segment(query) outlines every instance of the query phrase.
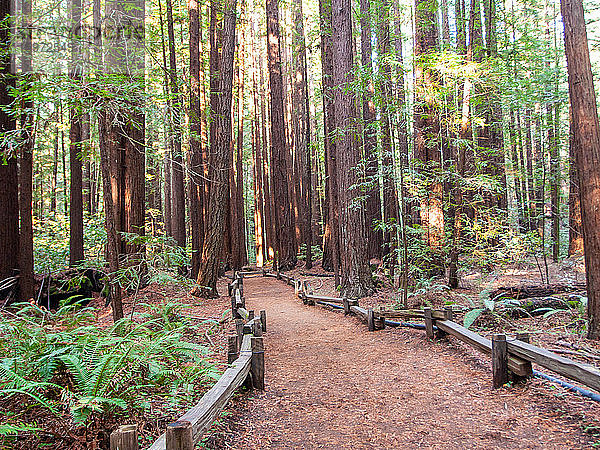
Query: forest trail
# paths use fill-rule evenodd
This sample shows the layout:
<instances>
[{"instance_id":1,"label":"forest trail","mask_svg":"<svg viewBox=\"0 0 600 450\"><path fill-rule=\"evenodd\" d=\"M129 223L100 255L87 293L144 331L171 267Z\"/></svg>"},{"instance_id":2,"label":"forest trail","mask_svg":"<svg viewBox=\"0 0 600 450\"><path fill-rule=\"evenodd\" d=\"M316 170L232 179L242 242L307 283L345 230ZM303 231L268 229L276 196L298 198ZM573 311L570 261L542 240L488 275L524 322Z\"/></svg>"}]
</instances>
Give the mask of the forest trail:
<instances>
[{"instance_id":1,"label":"forest trail","mask_svg":"<svg viewBox=\"0 0 600 450\"><path fill-rule=\"evenodd\" d=\"M581 448L589 446L589 439L573 421L561 415L555 407L561 402L543 401L525 388L493 390L488 369L473 362L465 362L465 355L446 343L427 343L422 332L388 329L371 333L355 318L346 318L341 313L304 305L295 297L292 289L277 280L264 278L248 278L245 282L246 305L250 309L267 311L268 331L265 336L266 390L236 404L226 422L228 430L226 440L228 445L243 449L286 448L478 448Z\"/></svg>"}]
</instances>

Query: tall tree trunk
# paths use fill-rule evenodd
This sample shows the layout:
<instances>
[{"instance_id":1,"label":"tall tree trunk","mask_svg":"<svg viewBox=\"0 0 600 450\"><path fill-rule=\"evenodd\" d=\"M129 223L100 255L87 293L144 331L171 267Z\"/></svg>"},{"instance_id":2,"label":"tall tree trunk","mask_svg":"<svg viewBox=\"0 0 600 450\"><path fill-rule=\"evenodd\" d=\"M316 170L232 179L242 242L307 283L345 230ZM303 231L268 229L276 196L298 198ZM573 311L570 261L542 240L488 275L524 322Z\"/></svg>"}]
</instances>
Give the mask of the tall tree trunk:
<instances>
[{"instance_id":1,"label":"tall tree trunk","mask_svg":"<svg viewBox=\"0 0 600 450\"><path fill-rule=\"evenodd\" d=\"M338 198L340 211L340 250L342 266L342 291L345 296L355 298L370 295L374 290L367 252L364 210L355 205L358 195L356 184L356 172L361 159L359 150L356 144L356 135L355 122L357 116L355 98L350 86L354 81L352 39L351 0L332 0L333 73L336 133L338 137L336 144L337 179L339 192Z\"/></svg>"},{"instance_id":2,"label":"tall tree trunk","mask_svg":"<svg viewBox=\"0 0 600 450\"><path fill-rule=\"evenodd\" d=\"M201 38L200 34L201 26L201 17L198 0L188 0L188 7L190 24L189 29L190 82L190 102L189 107L191 164L190 165L190 208L192 253L191 262L191 277L195 279L199 271L204 234L204 176L202 129L201 93L203 81L201 77L203 70L200 60L201 56L200 52Z\"/></svg>"},{"instance_id":3,"label":"tall tree trunk","mask_svg":"<svg viewBox=\"0 0 600 450\"><path fill-rule=\"evenodd\" d=\"M113 267L119 268L120 253L127 257L126 266L138 266L142 271L143 247L138 244L127 244L121 241L118 233L123 232L145 235L145 116L139 109L143 100L140 98L131 100L127 105L119 105L115 108L104 108L99 115L99 125L101 160L103 180L106 223L108 244L107 258L114 276ZM127 82L138 84L138 90L143 90L144 78L144 5L143 0L107 0L105 4L106 16L114 20L113 25L131 31L115 36L106 36L112 40L105 48L104 65L107 79L122 82L122 76L127 77ZM116 321L123 316L118 287L113 285L113 317ZM116 116L120 117L119 123L114 120ZM110 215L109 203L112 210Z\"/></svg>"},{"instance_id":4,"label":"tall tree trunk","mask_svg":"<svg viewBox=\"0 0 600 450\"><path fill-rule=\"evenodd\" d=\"M0 164L0 202L1 206L0 211L0 279L13 276L18 268L19 242L19 213L18 192L19 186L17 156L4 140L0 149L2 157L6 159L6 163ZM16 120L3 108L9 106L13 101L10 91L15 85L14 71L11 63L10 18L14 13L11 8L12 2L5 1L0 3L0 68L3 81L0 86L0 133L12 133L16 128Z\"/></svg>"},{"instance_id":5,"label":"tall tree trunk","mask_svg":"<svg viewBox=\"0 0 600 450\"><path fill-rule=\"evenodd\" d=\"M184 175L185 167L182 153L181 140L182 133L181 124L182 108L177 73L172 0L166 0L167 24L169 51L169 74L170 88L172 96L172 113L173 123L172 134L173 150L172 173L172 230L173 236L178 245L182 247L186 246L185 198Z\"/></svg>"},{"instance_id":6,"label":"tall tree trunk","mask_svg":"<svg viewBox=\"0 0 600 450\"><path fill-rule=\"evenodd\" d=\"M572 109L573 137L574 151L579 178L581 209L582 214L588 301L588 337L595 339L600 338L600 127L598 119L596 98L591 67L587 38L583 5L581 0L561 0L561 10L563 18L569 87L569 95Z\"/></svg>"},{"instance_id":7,"label":"tall tree trunk","mask_svg":"<svg viewBox=\"0 0 600 450\"><path fill-rule=\"evenodd\" d=\"M334 134L336 128L335 107L334 101L333 62L334 56L333 49L332 4L331 0L319 0L321 42L321 48L323 77L322 81L323 87L324 133L326 187L325 191L327 198L327 217L324 235L324 248L322 266L328 270L334 270L334 281L336 286L340 286L340 240L339 217L338 188L336 165L337 165L337 144Z\"/></svg>"},{"instance_id":8,"label":"tall tree trunk","mask_svg":"<svg viewBox=\"0 0 600 450\"><path fill-rule=\"evenodd\" d=\"M228 175L231 164L231 150L232 134L231 119L233 76L233 65L235 49L236 9L236 0L212 0L211 5L210 47L211 109L214 115L210 136L210 182L208 204L208 220L197 281L198 286L192 294L207 297L218 297L216 283L222 263L225 224L227 215Z\"/></svg>"},{"instance_id":9,"label":"tall tree trunk","mask_svg":"<svg viewBox=\"0 0 600 450\"><path fill-rule=\"evenodd\" d=\"M303 13L301 0L294 0L293 9L293 22L295 26L292 38L292 47L293 51L292 58L293 63L292 84L292 109L294 132L294 138L299 181L298 212L301 242L306 246L305 261L305 267L309 270L312 266L312 187L311 164L311 134L306 55L306 48Z\"/></svg>"},{"instance_id":10,"label":"tall tree trunk","mask_svg":"<svg viewBox=\"0 0 600 450\"><path fill-rule=\"evenodd\" d=\"M284 94L280 45L278 0L266 0L268 56L269 80L271 104L271 168L272 192L274 203L274 221L275 229L274 242L276 266L278 270L287 270L293 268L297 262L297 257L295 252L294 225L291 196L288 184L288 178L289 170L285 134L286 127L285 123Z\"/></svg>"},{"instance_id":11,"label":"tall tree trunk","mask_svg":"<svg viewBox=\"0 0 600 450\"><path fill-rule=\"evenodd\" d=\"M381 206L379 172L379 160L377 152L377 145L376 114L374 100L374 92L372 58L372 37L370 0L360 0L361 58L362 70L366 72L368 84L364 90L362 101L363 137L363 153L366 163L365 172L366 180L369 186L367 193L365 208L367 231L368 253L369 258L382 258L383 235L381 231L375 230L376 222L381 220Z\"/></svg>"},{"instance_id":12,"label":"tall tree trunk","mask_svg":"<svg viewBox=\"0 0 600 450\"><path fill-rule=\"evenodd\" d=\"M74 266L84 261L83 226L83 192L82 153L83 148L82 125L82 107L75 102L69 107L70 121L70 129L69 133L70 143L69 149L70 155L70 207L69 262L70 266ZM71 64L69 76L73 84L77 85L82 82L83 71L82 66L81 37L81 23L82 7L81 0L71 0Z\"/></svg>"}]
</instances>

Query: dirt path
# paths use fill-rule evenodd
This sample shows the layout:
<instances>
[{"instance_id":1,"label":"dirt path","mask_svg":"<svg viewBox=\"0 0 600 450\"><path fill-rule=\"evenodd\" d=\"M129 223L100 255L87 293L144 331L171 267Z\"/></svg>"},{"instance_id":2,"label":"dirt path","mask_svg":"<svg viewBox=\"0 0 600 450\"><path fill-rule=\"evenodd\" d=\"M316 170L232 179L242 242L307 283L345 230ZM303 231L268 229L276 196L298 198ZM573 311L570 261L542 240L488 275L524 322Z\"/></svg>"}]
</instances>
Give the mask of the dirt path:
<instances>
[{"instance_id":1,"label":"dirt path","mask_svg":"<svg viewBox=\"0 0 600 450\"><path fill-rule=\"evenodd\" d=\"M236 403L233 415L223 422L228 429L223 446L243 449L286 448L478 448L582 448L591 446L590 436L582 432L580 421L569 417L568 411L561 411L561 401L527 388L492 390L488 368L468 360L463 353L447 343L427 343L423 334L415 331L388 329L370 334L359 321L322 308L305 306L293 296L293 289L274 279L255 278L244 280L247 308L267 310L268 332L265 337L266 355L266 392L253 395L251 400Z\"/></svg>"}]
</instances>

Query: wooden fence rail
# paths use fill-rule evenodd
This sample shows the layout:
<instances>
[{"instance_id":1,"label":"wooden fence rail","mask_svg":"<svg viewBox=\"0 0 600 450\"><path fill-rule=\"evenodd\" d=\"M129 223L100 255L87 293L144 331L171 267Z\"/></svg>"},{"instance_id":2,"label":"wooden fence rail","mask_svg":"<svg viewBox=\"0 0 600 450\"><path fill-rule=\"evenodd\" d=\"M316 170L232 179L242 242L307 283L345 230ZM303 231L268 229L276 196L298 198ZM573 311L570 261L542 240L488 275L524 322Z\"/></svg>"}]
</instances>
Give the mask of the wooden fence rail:
<instances>
[{"instance_id":1,"label":"wooden fence rail","mask_svg":"<svg viewBox=\"0 0 600 450\"><path fill-rule=\"evenodd\" d=\"M307 281L297 280L283 273L273 274L264 271L263 276L271 276L294 285L295 293L305 304L313 305L318 304L339 308L339 304L344 305L345 314L353 313L366 322L369 330L373 331L385 327L386 320L395 318L424 319L427 336L432 339L443 334L451 335L480 351L492 356L493 386L498 387L504 384L508 378L509 372L518 377L526 377L532 375L532 363L536 364L600 392L600 371L595 367L566 358L543 348L529 344L520 333L514 338L507 338L504 334L496 335L492 341L472 331L453 321L453 309L448 307L444 310L435 310L428 308L421 310L410 309L402 310L366 309L359 306L356 300L342 298L314 295Z\"/></svg>"},{"instance_id":2,"label":"wooden fence rail","mask_svg":"<svg viewBox=\"0 0 600 450\"><path fill-rule=\"evenodd\" d=\"M243 295L243 275L236 273L228 291L232 301L232 315L236 322L236 334L228 338L228 361L230 365L211 389L189 410L176 421L168 425L165 433L158 438L147 450L192 450L218 417L236 390L243 385L260 390L264 390L264 347L262 334L266 329L266 312L261 311L259 316L254 317L254 311L246 311ZM125 425L114 431L110 438L110 450L139 450L137 431L134 425Z\"/></svg>"}]
</instances>

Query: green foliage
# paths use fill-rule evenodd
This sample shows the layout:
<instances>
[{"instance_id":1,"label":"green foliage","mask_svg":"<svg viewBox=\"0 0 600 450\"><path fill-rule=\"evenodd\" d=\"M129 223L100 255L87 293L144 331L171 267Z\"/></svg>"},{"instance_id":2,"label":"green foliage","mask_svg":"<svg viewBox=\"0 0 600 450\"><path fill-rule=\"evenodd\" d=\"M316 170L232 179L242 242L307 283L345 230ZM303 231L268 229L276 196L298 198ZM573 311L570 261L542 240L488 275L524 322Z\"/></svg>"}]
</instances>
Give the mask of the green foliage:
<instances>
[{"instance_id":1,"label":"green foliage","mask_svg":"<svg viewBox=\"0 0 600 450\"><path fill-rule=\"evenodd\" d=\"M66 407L74 424L86 424L95 413L146 410L151 406L147 399L150 395L154 400L162 398L173 404L190 401L195 385L218 377L215 367L205 361L207 350L204 346L185 341L185 337L198 332L201 325L190 323L180 313L181 307L171 303L159 306L147 306L147 312L138 315L139 323L124 318L107 329L95 324L91 309L75 309L72 304L53 313L30 304L18 305L19 309L0 324L0 397L27 396L33 406L46 409L57 415L63 415ZM7 434L24 428L16 421L2 430Z\"/></svg>"}]
</instances>

